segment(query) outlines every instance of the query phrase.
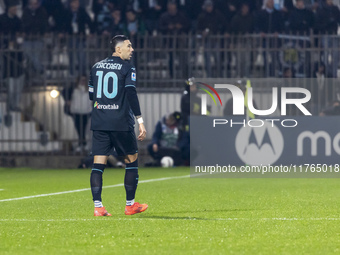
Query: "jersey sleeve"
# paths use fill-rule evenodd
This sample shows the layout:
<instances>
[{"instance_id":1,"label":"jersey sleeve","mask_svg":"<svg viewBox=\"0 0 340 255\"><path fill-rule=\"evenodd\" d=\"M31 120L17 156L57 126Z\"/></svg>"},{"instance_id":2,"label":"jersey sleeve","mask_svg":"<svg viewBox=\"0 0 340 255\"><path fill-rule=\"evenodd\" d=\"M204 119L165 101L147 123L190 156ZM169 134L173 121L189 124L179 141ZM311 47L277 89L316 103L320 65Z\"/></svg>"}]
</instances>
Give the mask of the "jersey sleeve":
<instances>
[{"instance_id":1,"label":"jersey sleeve","mask_svg":"<svg viewBox=\"0 0 340 255\"><path fill-rule=\"evenodd\" d=\"M93 82L92 76L92 72L91 70L88 84L89 89L88 87L89 91L89 99L93 101L93 95L94 91Z\"/></svg>"},{"instance_id":2,"label":"jersey sleeve","mask_svg":"<svg viewBox=\"0 0 340 255\"><path fill-rule=\"evenodd\" d=\"M140 116L141 114L141 112L138 98L136 88L136 71L134 67L131 67L127 73L125 79L125 86L127 98L130 105L132 111L135 116Z\"/></svg>"},{"instance_id":3,"label":"jersey sleeve","mask_svg":"<svg viewBox=\"0 0 340 255\"><path fill-rule=\"evenodd\" d=\"M125 80L125 87L135 87L136 89L136 69L133 67L131 67L127 73Z\"/></svg>"}]
</instances>

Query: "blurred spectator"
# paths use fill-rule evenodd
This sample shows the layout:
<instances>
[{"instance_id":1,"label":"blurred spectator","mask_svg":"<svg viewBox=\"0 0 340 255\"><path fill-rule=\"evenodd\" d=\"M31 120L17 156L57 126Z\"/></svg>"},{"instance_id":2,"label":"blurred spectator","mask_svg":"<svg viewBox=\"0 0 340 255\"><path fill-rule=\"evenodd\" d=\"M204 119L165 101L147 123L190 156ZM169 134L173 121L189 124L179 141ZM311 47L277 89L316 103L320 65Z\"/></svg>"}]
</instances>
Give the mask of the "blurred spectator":
<instances>
[{"instance_id":1,"label":"blurred spectator","mask_svg":"<svg viewBox=\"0 0 340 255\"><path fill-rule=\"evenodd\" d=\"M140 2L143 15L144 19L145 19L146 27L149 33L154 33L158 30L159 26L159 19L161 15L165 9L166 4L166 0L141 0Z\"/></svg>"},{"instance_id":2,"label":"blurred spectator","mask_svg":"<svg viewBox=\"0 0 340 255\"><path fill-rule=\"evenodd\" d=\"M181 98L181 113L183 128L183 130L189 131L189 116L192 115L200 115L201 113L201 99L197 94L197 87L196 82L194 77L190 77L186 82L186 84L185 89Z\"/></svg>"},{"instance_id":3,"label":"blurred spectator","mask_svg":"<svg viewBox=\"0 0 340 255\"><path fill-rule=\"evenodd\" d=\"M227 27L226 20L220 12L214 8L213 0L205 0L202 7L203 11L201 13L198 18L197 25L197 32L203 36L204 41L204 47L205 51L204 56L205 61L206 73L208 77L212 77L213 73L213 63L211 62L217 63L221 63L220 59L221 53L214 50L218 47L219 40L216 40L216 38L209 37L209 35L223 34L223 32L227 31Z\"/></svg>"},{"instance_id":4,"label":"blurred spectator","mask_svg":"<svg viewBox=\"0 0 340 255\"><path fill-rule=\"evenodd\" d=\"M333 5L333 0L325 0L325 4L317 8L315 19L315 31L316 33L325 34L337 34L338 26L340 22L340 12L338 6Z\"/></svg>"},{"instance_id":5,"label":"blurred spectator","mask_svg":"<svg viewBox=\"0 0 340 255\"><path fill-rule=\"evenodd\" d=\"M313 12L307 9L306 8L304 4L304 0L296 0L295 8L291 12L289 16L289 31L293 33L294 34L304 34L308 35L313 27L314 25L314 16Z\"/></svg>"},{"instance_id":6,"label":"blurred spectator","mask_svg":"<svg viewBox=\"0 0 340 255\"><path fill-rule=\"evenodd\" d=\"M323 84L325 79L330 77L328 73L326 72L326 68L325 64L321 62L322 63L316 63L314 66L313 78L317 78L318 79L320 84Z\"/></svg>"},{"instance_id":7,"label":"blurred spectator","mask_svg":"<svg viewBox=\"0 0 340 255\"><path fill-rule=\"evenodd\" d=\"M82 75L77 78L77 83L72 93L70 105L70 112L73 117L74 122L77 132L79 139L78 146L75 151L84 151L86 144L86 128L92 109L92 102L88 98L88 92L87 77Z\"/></svg>"},{"instance_id":8,"label":"blurred spectator","mask_svg":"<svg viewBox=\"0 0 340 255\"><path fill-rule=\"evenodd\" d=\"M25 38L23 45L23 49L26 56L28 60L33 64L34 70L38 73L43 73L44 69L41 57L43 52L44 44L42 37L48 30L48 17L47 13L44 8L40 6L39 0L29 0L28 6L24 9L22 19L23 27L23 31Z\"/></svg>"},{"instance_id":9,"label":"blurred spectator","mask_svg":"<svg viewBox=\"0 0 340 255\"><path fill-rule=\"evenodd\" d=\"M116 9L111 12L111 19L109 25L109 26L104 28L104 34L106 34L112 37L115 35L124 33L124 23L122 17L121 10L117 9Z\"/></svg>"},{"instance_id":10,"label":"blurred spectator","mask_svg":"<svg viewBox=\"0 0 340 255\"><path fill-rule=\"evenodd\" d=\"M280 48L280 42L277 37L278 33L282 32L283 25L283 21L281 13L274 8L274 0L266 0L266 3L264 9L257 12L255 18L255 31L261 34L263 38L262 43L262 47L265 49L263 53L263 57L265 70L265 77L275 76L275 68L278 64L278 58L276 50L267 52L267 50L272 48L276 49ZM273 34L275 35L267 38L266 34Z\"/></svg>"},{"instance_id":11,"label":"blurred spectator","mask_svg":"<svg viewBox=\"0 0 340 255\"><path fill-rule=\"evenodd\" d=\"M94 15L94 19L95 23L96 23L96 28L98 25L96 22L97 22L99 13L103 11L104 7L108 9L107 6L111 5L109 6L112 8L114 8L114 4L109 1L105 0L93 0L92 3L92 7L91 9ZM109 11L106 12L109 13Z\"/></svg>"},{"instance_id":12,"label":"blurred spectator","mask_svg":"<svg viewBox=\"0 0 340 255\"><path fill-rule=\"evenodd\" d=\"M41 35L43 36L47 31L48 33L48 16L46 11L40 4L39 0L29 0L28 6L24 9L22 18L23 26L23 33L28 36L34 36Z\"/></svg>"},{"instance_id":13,"label":"blurred spectator","mask_svg":"<svg viewBox=\"0 0 340 255\"><path fill-rule=\"evenodd\" d=\"M80 6L86 9L92 1L93 0L80 0Z\"/></svg>"},{"instance_id":14,"label":"blurred spectator","mask_svg":"<svg viewBox=\"0 0 340 255\"><path fill-rule=\"evenodd\" d=\"M320 112L319 116L336 116L340 115L340 102L338 101L333 101L332 105L330 107L326 108Z\"/></svg>"},{"instance_id":15,"label":"blurred spectator","mask_svg":"<svg viewBox=\"0 0 340 255\"><path fill-rule=\"evenodd\" d=\"M226 21L220 11L215 9L214 5L212 0L205 0L203 5L202 7L202 11L198 17L197 26L197 32L203 35L203 36L207 36L209 34L222 34L226 28Z\"/></svg>"},{"instance_id":16,"label":"blurred spectator","mask_svg":"<svg viewBox=\"0 0 340 255\"><path fill-rule=\"evenodd\" d=\"M286 67L283 69L282 78L287 79L295 78L294 77L294 73L291 67Z\"/></svg>"},{"instance_id":17,"label":"blurred spectator","mask_svg":"<svg viewBox=\"0 0 340 255\"><path fill-rule=\"evenodd\" d=\"M274 8L280 11L282 11L286 13L287 13L293 10L294 8L293 0L274 0Z\"/></svg>"},{"instance_id":18,"label":"blurred spectator","mask_svg":"<svg viewBox=\"0 0 340 255\"><path fill-rule=\"evenodd\" d=\"M340 12L338 7L333 4L333 0L326 0L324 5L317 8L315 20L315 27L316 33L331 35L336 35L338 30L338 25L340 22ZM339 46L340 48L339 38L336 36L324 36L321 40L321 45L324 49L323 54L323 60L332 77L337 77L337 73L339 61ZM331 62L329 60L331 55Z\"/></svg>"},{"instance_id":19,"label":"blurred spectator","mask_svg":"<svg viewBox=\"0 0 340 255\"><path fill-rule=\"evenodd\" d=\"M5 84L7 85L7 112L12 111L21 111L20 105L21 101L21 95L23 90L24 84L24 70L23 61L24 63L23 53L18 44L15 40L11 40L8 44L8 48L3 53L3 57L2 76L5 80Z\"/></svg>"},{"instance_id":20,"label":"blurred spectator","mask_svg":"<svg viewBox=\"0 0 340 255\"><path fill-rule=\"evenodd\" d=\"M196 26L195 21L197 21L197 19L202 10L201 8L203 4L204 0L176 0L177 6L178 6L178 10L185 14L188 19L192 22L192 28L196 29Z\"/></svg>"},{"instance_id":21,"label":"blurred spectator","mask_svg":"<svg viewBox=\"0 0 340 255\"><path fill-rule=\"evenodd\" d=\"M274 8L280 12L282 16L283 22L286 28L288 25L288 20L291 12L294 8L293 0L274 0Z\"/></svg>"},{"instance_id":22,"label":"blurred spectator","mask_svg":"<svg viewBox=\"0 0 340 255\"><path fill-rule=\"evenodd\" d=\"M86 43L86 28L89 28L91 35L94 31L94 27L91 19L85 10L80 5L79 0L70 0L70 4L69 9L67 9L64 15L64 24L62 32L65 32L70 35L82 35L75 37L70 36L68 43L69 56L70 66L70 74L74 75L78 63L78 69L81 75L87 73L87 64L85 51ZM76 57L79 63L74 62Z\"/></svg>"},{"instance_id":23,"label":"blurred spectator","mask_svg":"<svg viewBox=\"0 0 340 255\"><path fill-rule=\"evenodd\" d=\"M328 103L332 101L333 95L333 91L332 86L331 79L326 79L330 77L327 73L326 65L325 64L321 62L322 63L316 63L314 67L313 75L313 79L314 78L310 84L308 89L310 90L312 97L311 101L312 105L311 109L313 115L318 115L318 114L321 110L321 109L325 108Z\"/></svg>"},{"instance_id":24,"label":"blurred spectator","mask_svg":"<svg viewBox=\"0 0 340 255\"><path fill-rule=\"evenodd\" d=\"M85 9L89 6L89 2L90 4L91 0L79 0L80 6L81 7ZM71 0L67 0L68 4L70 1Z\"/></svg>"},{"instance_id":25,"label":"blurred spectator","mask_svg":"<svg viewBox=\"0 0 340 255\"><path fill-rule=\"evenodd\" d=\"M190 30L190 25L189 21L186 16L177 9L177 4L173 1L169 1L167 5L167 12L163 13L160 18L159 23L159 30L164 34L175 34L186 33Z\"/></svg>"},{"instance_id":26,"label":"blurred spectator","mask_svg":"<svg viewBox=\"0 0 340 255\"><path fill-rule=\"evenodd\" d=\"M144 34L146 30L145 25L142 19L139 18L134 10L130 9L128 9L125 14L126 16L126 20L124 26L124 34L126 34L130 39L138 34L141 35L143 35Z\"/></svg>"},{"instance_id":27,"label":"blurred spectator","mask_svg":"<svg viewBox=\"0 0 340 255\"><path fill-rule=\"evenodd\" d=\"M22 4L22 7L25 8L28 4L29 0L21 0ZM6 0L4 1L8 1L10 0Z\"/></svg>"},{"instance_id":28,"label":"blurred spectator","mask_svg":"<svg viewBox=\"0 0 340 255\"><path fill-rule=\"evenodd\" d=\"M264 0L242 0L242 3L248 4L248 5L250 9L250 13L254 13L255 11L260 10L263 6L263 4Z\"/></svg>"},{"instance_id":29,"label":"blurred spectator","mask_svg":"<svg viewBox=\"0 0 340 255\"><path fill-rule=\"evenodd\" d=\"M64 112L66 115L73 116L71 115L71 111L70 109L72 96L74 89L75 86L72 82L71 85L70 85L66 87L62 90L61 94L65 102L64 107Z\"/></svg>"},{"instance_id":30,"label":"blurred spectator","mask_svg":"<svg viewBox=\"0 0 340 255\"><path fill-rule=\"evenodd\" d=\"M51 17L51 19L49 19L49 24L51 28L52 31L60 31L63 24L64 18L63 14L64 16L65 9L61 1L62 0L43 0L42 2L41 0L41 5L46 11L48 15L48 17Z\"/></svg>"},{"instance_id":31,"label":"blurred spectator","mask_svg":"<svg viewBox=\"0 0 340 255\"><path fill-rule=\"evenodd\" d=\"M249 77L250 75L252 60L251 62L252 56L248 49L252 47L249 39L242 37L234 37L233 45L238 49L235 52L236 60L236 64L240 72L238 74L239 77ZM232 18L231 25L231 29L232 34L236 35L240 35L249 34L253 32L254 22L254 18L250 11L249 4L244 2L241 6L240 11Z\"/></svg>"},{"instance_id":32,"label":"blurred spectator","mask_svg":"<svg viewBox=\"0 0 340 255\"><path fill-rule=\"evenodd\" d=\"M6 9L6 6L4 0L0 0L0 15L4 13L5 13Z\"/></svg>"},{"instance_id":33,"label":"blurred spectator","mask_svg":"<svg viewBox=\"0 0 340 255\"><path fill-rule=\"evenodd\" d=\"M244 2L241 6L240 11L232 18L231 25L231 29L232 33L237 35L240 34L248 34L253 32L254 28L254 18L252 14L250 12L249 4Z\"/></svg>"},{"instance_id":34,"label":"blurred spectator","mask_svg":"<svg viewBox=\"0 0 340 255\"><path fill-rule=\"evenodd\" d=\"M180 128L182 132L181 133L178 144L181 151L182 157L184 161L185 165L189 165L190 155L190 121L189 117L193 115L201 115L201 98L197 94L197 87L196 82L194 77L190 77L186 82L185 89L181 98L180 106L182 119ZM210 110L210 106L208 106L208 111Z\"/></svg>"},{"instance_id":35,"label":"blurred spectator","mask_svg":"<svg viewBox=\"0 0 340 255\"><path fill-rule=\"evenodd\" d=\"M90 29L90 33L94 33L94 26L92 21L90 17L84 8L80 7L80 3L79 0L70 0L70 4L69 8L65 10L64 17L64 21L63 32L65 32L71 35L71 34L86 35L86 28Z\"/></svg>"},{"instance_id":36,"label":"blurred spectator","mask_svg":"<svg viewBox=\"0 0 340 255\"><path fill-rule=\"evenodd\" d=\"M273 5L274 9L280 12L284 21L287 21L288 17L290 13L294 8L294 2L296 2L296 0L273 0ZM256 6L257 6L257 10L264 9L266 9L268 0L262 0L262 4L259 4L260 0L258 0ZM248 0L248 3L252 2L250 1L252 0ZM254 4L253 5L254 7Z\"/></svg>"},{"instance_id":37,"label":"blurred spectator","mask_svg":"<svg viewBox=\"0 0 340 255\"><path fill-rule=\"evenodd\" d=\"M181 129L178 145L181 151L183 161L185 165L190 165L190 116L197 115L201 115L201 98L197 94L197 84L195 78L191 76L186 82L185 89L181 98L181 120L180 131ZM210 114L211 106L207 105L207 113ZM192 155L196 154L193 150Z\"/></svg>"},{"instance_id":38,"label":"blurred spectator","mask_svg":"<svg viewBox=\"0 0 340 255\"><path fill-rule=\"evenodd\" d=\"M155 161L155 165L160 165L160 161L164 156L168 156L172 157L174 161L174 165L177 166L181 164L181 153L178 144L179 133L178 124L179 126L180 113L176 112L171 114L163 117L161 120L157 122L153 135L151 144L148 145L148 151L150 155Z\"/></svg>"},{"instance_id":39,"label":"blurred spectator","mask_svg":"<svg viewBox=\"0 0 340 255\"><path fill-rule=\"evenodd\" d=\"M92 9L95 15L94 18L96 29L97 34L109 33L108 32L104 32L106 28L108 28L109 27L112 20L111 12L114 10L114 4L108 1L100 0L94 0L93 3L93 9Z\"/></svg>"},{"instance_id":40,"label":"blurred spectator","mask_svg":"<svg viewBox=\"0 0 340 255\"><path fill-rule=\"evenodd\" d=\"M279 11L274 8L274 0L267 0L263 10L258 11L256 14L255 28L256 32L263 33L278 33L282 31L283 26L283 22L282 15Z\"/></svg>"},{"instance_id":41,"label":"blurred spectator","mask_svg":"<svg viewBox=\"0 0 340 255\"><path fill-rule=\"evenodd\" d=\"M160 18L159 23L159 30L164 34L169 34L167 35L176 34L180 34L189 32L190 26L190 22L188 18L182 13L178 11L176 2L170 0L167 5L167 12L163 13ZM172 79L174 76L174 71L177 68L176 63L184 63L184 61L187 61L187 57L184 52L176 51L178 52L169 51L169 75ZM167 44L163 47L170 48L178 48L185 47L186 41L182 38L178 38L176 41L172 38L168 38L171 39L163 42ZM184 68L181 68L179 72L176 71L177 77L182 77L187 75L187 66L184 66Z\"/></svg>"},{"instance_id":42,"label":"blurred spectator","mask_svg":"<svg viewBox=\"0 0 340 255\"><path fill-rule=\"evenodd\" d=\"M225 18L228 25L229 24L230 24L232 19L237 12L239 8L239 6L242 2L239 0L216 0L214 1L215 7L215 9L220 10Z\"/></svg>"},{"instance_id":43,"label":"blurred spectator","mask_svg":"<svg viewBox=\"0 0 340 255\"><path fill-rule=\"evenodd\" d=\"M5 45L1 46L3 47L7 47L8 40L14 40L19 34L22 30L22 25L21 20L17 17L18 3L15 1L8 3L7 7L7 12L1 15L0 16L0 35L7 37L7 40L5 40Z\"/></svg>"},{"instance_id":44,"label":"blurred spectator","mask_svg":"<svg viewBox=\"0 0 340 255\"><path fill-rule=\"evenodd\" d=\"M133 10L136 14L140 14L142 11L142 9L141 0L126 0L125 3L124 9L125 13L129 10Z\"/></svg>"}]
</instances>

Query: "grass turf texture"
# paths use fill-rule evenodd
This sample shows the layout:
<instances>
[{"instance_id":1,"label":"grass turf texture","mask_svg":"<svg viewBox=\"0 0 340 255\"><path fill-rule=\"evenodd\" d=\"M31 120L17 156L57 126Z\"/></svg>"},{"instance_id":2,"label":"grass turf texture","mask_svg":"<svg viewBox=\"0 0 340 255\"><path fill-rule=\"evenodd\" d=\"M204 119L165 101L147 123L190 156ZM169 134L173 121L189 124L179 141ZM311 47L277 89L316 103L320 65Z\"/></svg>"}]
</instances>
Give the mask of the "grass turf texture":
<instances>
[{"instance_id":1,"label":"grass turf texture","mask_svg":"<svg viewBox=\"0 0 340 255\"><path fill-rule=\"evenodd\" d=\"M131 216L124 216L125 198L124 186L103 189L103 203L114 217L93 217L93 207L90 190L73 193L11 201L0 202L0 254L187 254L340 254L340 218L339 213L340 187L338 179L224 179L178 178L139 184L136 201L149 204L148 210L144 213ZM0 200L11 198L89 188L90 170L62 170L3 169L0 173ZM189 168L155 169L140 168L140 180L145 180L166 177L189 175ZM124 169L106 169L104 175L104 186L123 183Z\"/></svg>"}]
</instances>

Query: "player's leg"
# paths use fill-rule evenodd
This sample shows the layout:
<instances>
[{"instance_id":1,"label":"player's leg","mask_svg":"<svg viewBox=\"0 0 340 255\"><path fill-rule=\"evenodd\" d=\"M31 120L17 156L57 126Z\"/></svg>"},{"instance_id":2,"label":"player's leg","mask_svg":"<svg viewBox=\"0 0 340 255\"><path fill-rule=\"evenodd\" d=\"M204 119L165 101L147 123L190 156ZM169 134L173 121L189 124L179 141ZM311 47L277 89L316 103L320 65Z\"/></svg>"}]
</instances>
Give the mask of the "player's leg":
<instances>
[{"instance_id":1,"label":"player's leg","mask_svg":"<svg viewBox=\"0 0 340 255\"><path fill-rule=\"evenodd\" d=\"M136 153L132 155L126 155L125 157L126 169L124 181L124 184L126 192L126 202L125 213L126 215L130 215L143 212L144 211L148 208L148 204L138 204L140 203L134 201L139 178L138 171L138 153Z\"/></svg>"},{"instance_id":2,"label":"player's leg","mask_svg":"<svg viewBox=\"0 0 340 255\"><path fill-rule=\"evenodd\" d=\"M90 184L91 182L91 190L95 208L94 212L94 216L112 216L106 210L102 203L101 193L102 193L103 176L104 170L105 169L108 156L97 155L95 156L94 157L94 161L91 173Z\"/></svg>"},{"instance_id":3,"label":"player's leg","mask_svg":"<svg viewBox=\"0 0 340 255\"><path fill-rule=\"evenodd\" d=\"M98 131L93 131L93 150L94 158L93 165L90 178L91 190L95 208L94 212L94 216L112 216L105 209L102 203L102 197L101 199L103 180L103 175L106 165L108 156L107 156L111 146L110 141L106 132Z\"/></svg>"},{"instance_id":4,"label":"player's leg","mask_svg":"<svg viewBox=\"0 0 340 255\"><path fill-rule=\"evenodd\" d=\"M128 155L124 158L126 166L125 178L124 179L124 185L126 192L126 206L130 206L134 204L134 200L139 178L138 171L138 153L137 153L133 155Z\"/></svg>"},{"instance_id":5,"label":"player's leg","mask_svg":"<svg viewBox=\"0 0 340 255\"><path fill-rule=\"evenodd\" d=\"M94 160L92 169L91 174L90 182L91 184L91 188L94 204L95 202L95 207L103 207L102 202L101 196L102 190L102 185L103 179L102 177L106 166L107 156L94 156Z\"/></svg>"},{"instance_id":6,"label":"player's leg","mask_svg":"<svg viewBox=\"0 0 340 255\"><path fill-rule=\"evenodd\" d=\"M118 156L124 157L124 159L126 166L125 176L124 180L124 184L126 192L126 203L125 214L130 215L142 212L146 210L148 206L145 204L140 204L134 201L139 178L138 171L138 155L137 140L133 129L132 131L122 132L118 132L114 133L114 138L115 148L117 152Z\"/></svg>"}]
</instances>

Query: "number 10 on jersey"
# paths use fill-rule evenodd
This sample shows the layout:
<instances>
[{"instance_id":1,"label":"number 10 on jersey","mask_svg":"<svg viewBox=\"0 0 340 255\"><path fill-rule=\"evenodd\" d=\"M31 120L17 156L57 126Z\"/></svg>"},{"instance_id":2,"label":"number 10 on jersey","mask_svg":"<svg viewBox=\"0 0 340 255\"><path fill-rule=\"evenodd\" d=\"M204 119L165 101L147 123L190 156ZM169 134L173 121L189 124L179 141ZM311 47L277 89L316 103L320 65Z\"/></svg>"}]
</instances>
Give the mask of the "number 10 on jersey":
<instances>
[{"instance_id":1,"label":"number 10 on jersey","mask_svg":"<svg viewBox=\"0 0 340 255\"><path fill-rule=\"evenodd\" d=\"M116 97L118 92L118 78L116 74L117 73L111 72L106 73L104 77L103 76L103 71L97 71L96 74L97 78L98 76L97 94L97 98L102 98L102 93L104 93L104 94L107 98L112 99ZM109 89L109 84L113 84L112 92L110 94ZM110 79L111 77L112 79L112 83L109 83Z\"/></svg>"}]
</instances>

